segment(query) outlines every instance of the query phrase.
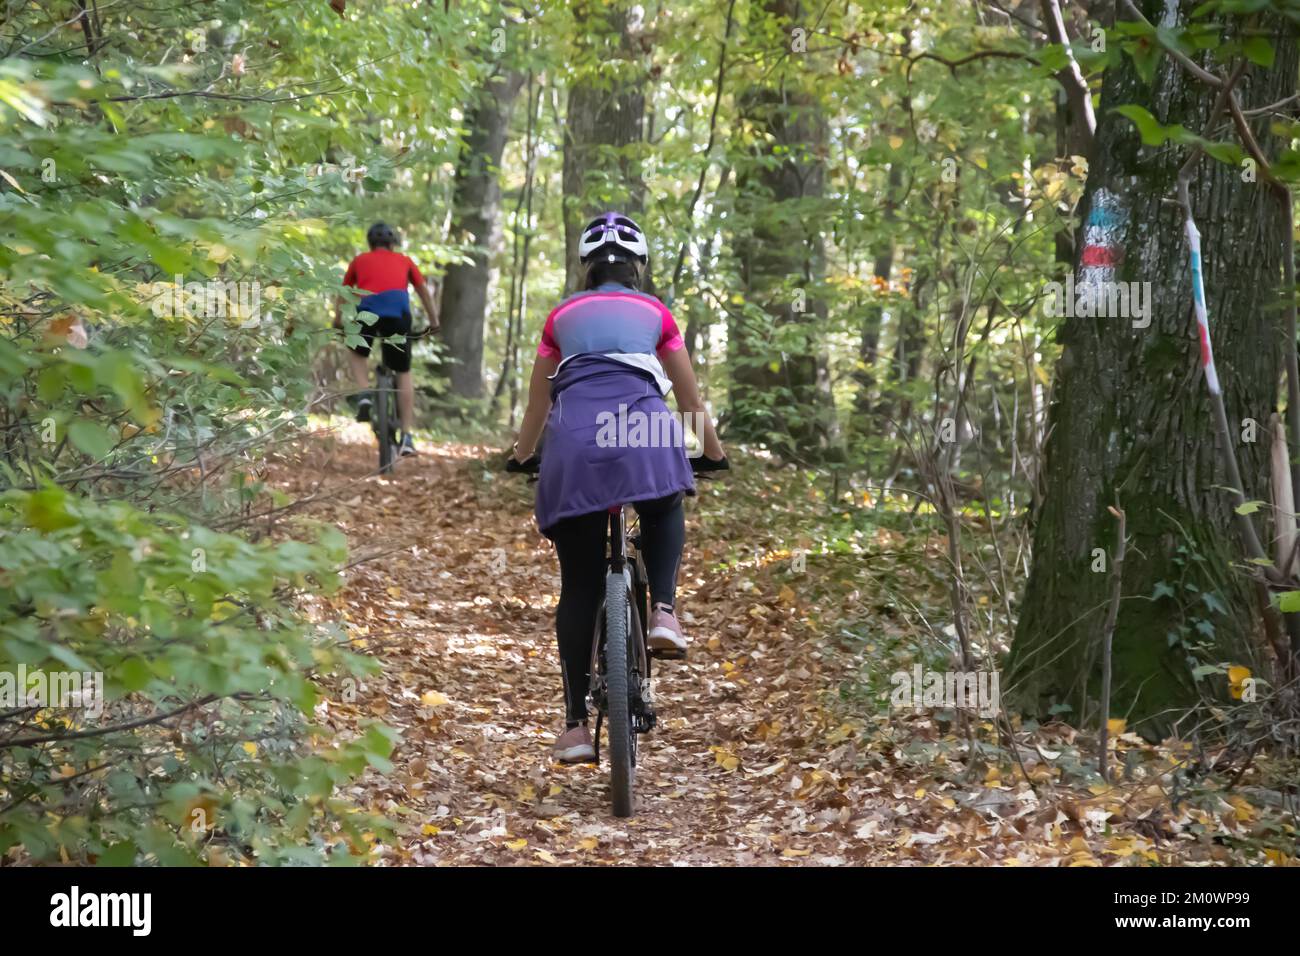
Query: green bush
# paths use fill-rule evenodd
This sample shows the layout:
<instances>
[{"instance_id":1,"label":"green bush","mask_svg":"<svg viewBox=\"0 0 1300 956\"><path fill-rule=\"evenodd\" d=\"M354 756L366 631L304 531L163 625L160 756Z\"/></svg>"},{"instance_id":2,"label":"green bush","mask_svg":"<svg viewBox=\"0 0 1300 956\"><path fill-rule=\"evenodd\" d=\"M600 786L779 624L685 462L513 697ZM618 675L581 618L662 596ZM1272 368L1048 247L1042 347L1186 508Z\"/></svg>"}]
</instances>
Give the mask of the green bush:
<instances>
[{"instance_id":1,"label":"green bush","mask_svg":"<svg viewBox=\"0 0 1300 956\"><path fill-rule=\"evenodd\" d=\"M0 498L0 659L31 671L101 673L106 708L92 720L82 709L52 707L9 712L0 732L0 852L20 841L35 860L82 859L129 863L139 855L166 864L197 862L205 846L220 845L224 854L270 863L345 858L366 850L362 832L372 821L360 820L332 795L336 786L371 765L384 771L395 739L379 726L349 745L312 750L304 741L314 729L308 719L321 694L316 677L335 687L365 672L373 663L340 648L346 637L334 626L311 626L293 609L291 598L299 588L332 590L345 549L340 534L330 528L314 546L298 541L252 544L235 535L217 533L172 514L147 514L123 502L96 503L47 484L36 491L11 489Z\"/></svg>"},{"instance_id":2,"label":"green bush","mask_svg":"<svg viewBox=\"0 0 1300 956\"><path fill-rule=\"evenodd\" d=\"M58 700L0 702L0 853L13 860L131 863L332 863L364 860L386 825L339 798L339 786L371 767L386 772L396 734L375 723L349 742L312 723L320 699L344 697L375 664L349 651L343 625L307 620L302 596L337 589L346 548L339 532L295 525L291 537L269 518L289 501L263 484L266 459L296 444L318 399L310 368L325 335L328 296L339 284L339 261L357 238L320 217L364 204L338 173L318 175L312 165L348 154L369 165L368 186L381 191L393 168L363 132L331 117L368 96L363 88L275 113L276 87L320 79L319 59L347 29L331 9L271 11L222 0L193 23L193 11L110 10L116 43L92 57L68 49L33 7L11 23L19 52L0 63L0 655L0 691L20 673L101 675L105 705L102 714ZM255 30L270 45L259 78L242 83L245 105L187 94L228 76L235 48L227 40ZM390 45L403 23L374 20L356 35L358 57ZM178 299L171 284L178 274L203 294ZM184 57L168 59L178 36L192 45Z\"/></svg>"}]
</instances>

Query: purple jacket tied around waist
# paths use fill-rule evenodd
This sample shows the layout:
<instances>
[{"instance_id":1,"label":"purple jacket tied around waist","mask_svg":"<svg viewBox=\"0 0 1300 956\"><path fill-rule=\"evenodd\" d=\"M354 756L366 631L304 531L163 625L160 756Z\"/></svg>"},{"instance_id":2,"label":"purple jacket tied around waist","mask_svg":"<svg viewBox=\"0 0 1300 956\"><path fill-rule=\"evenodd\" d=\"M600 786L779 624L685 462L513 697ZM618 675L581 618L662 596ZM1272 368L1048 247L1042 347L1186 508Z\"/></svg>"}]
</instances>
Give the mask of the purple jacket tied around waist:
<instances>
[{"instance_id":1,"label":"purple jacket tied around waist","mask_svg":"<svg viewBox=\"0 0 1300 956\"><path fill-rule=\"evenodd\" d=\"M544 434L535 512L540 531L549 536L551 529L563 519L680 492L695 494L694 480L687 458L681 423L669 411L652 373L601 354L581 354L563 363L554 378L551 393L553 403ZM642 429L619 427L619 420L650 424Z\"/></svg>"}]
</instances>

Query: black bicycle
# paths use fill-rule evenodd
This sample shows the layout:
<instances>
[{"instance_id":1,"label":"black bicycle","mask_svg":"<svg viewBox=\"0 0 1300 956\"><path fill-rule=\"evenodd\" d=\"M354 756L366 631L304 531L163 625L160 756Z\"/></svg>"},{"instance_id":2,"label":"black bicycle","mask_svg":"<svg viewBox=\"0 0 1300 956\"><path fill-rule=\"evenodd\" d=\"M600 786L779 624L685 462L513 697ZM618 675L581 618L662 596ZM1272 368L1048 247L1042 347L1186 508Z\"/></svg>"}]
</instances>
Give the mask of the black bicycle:
<instances>
[{"instance_id":1,"label":"black bicycle","mask_svg":"<svg viewBox=\"0 0 1300 956\"><path fill-rule=\"evenodd\" d=\"M398 430L400 420L396 382L396 373L384 364L381 350L376 376L372 408L370 414L370 423L379 447L379 473L384 474L392 473L399 447ZM404 336L408 341L414 342L428 335L434 329L427 327L421 331L409 333Z\"/></svg>"},{"instance_id":2,"label":"black bicycle","mask_svg":"<svg viewBox=\"0 0 1300 956\"><path fill-rule=\"evenodd\" d=\"M597 614L591 661L590 704L596 715L594 742L596 763L600 758L600 728L606 721L611 779L612 810L616 818L632 815L639 736L654 729L657 719L653 704L651 661L656 658L667 659L681 658L681 652L654 652L648 647L646 623L649 619L649 586L641 551L641 537L634 509L627 505L608 508L606 591ZM709 472L729 469L726 457L716 462L706 459L692 459L692 466L699 477L710 477ZM536 455L522 464L508 457L506 471L537 475L541 459Z\"/></svg>"}]
</instances>

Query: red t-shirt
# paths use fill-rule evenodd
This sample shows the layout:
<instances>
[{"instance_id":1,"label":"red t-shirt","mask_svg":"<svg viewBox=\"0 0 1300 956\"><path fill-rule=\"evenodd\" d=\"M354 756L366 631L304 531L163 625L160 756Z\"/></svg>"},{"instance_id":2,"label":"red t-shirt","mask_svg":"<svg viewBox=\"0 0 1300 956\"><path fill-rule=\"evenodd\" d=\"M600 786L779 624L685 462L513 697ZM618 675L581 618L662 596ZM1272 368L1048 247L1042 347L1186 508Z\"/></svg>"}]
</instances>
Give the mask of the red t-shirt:
<instances>
[{"instance_id":1,"label":"red t-shirt","mask_svg":"<svg viewBox=\"0 0 1300 956\"><path fill-rule=\"evenodd\" d=\"M409 257L385 248L379 248L357 255L349 265L343 281L344 285L356 288L373 294L394 290L406 290L408 283L418 289L424 288L425 282L415 263Z\"/></svg>"}]
</instances>

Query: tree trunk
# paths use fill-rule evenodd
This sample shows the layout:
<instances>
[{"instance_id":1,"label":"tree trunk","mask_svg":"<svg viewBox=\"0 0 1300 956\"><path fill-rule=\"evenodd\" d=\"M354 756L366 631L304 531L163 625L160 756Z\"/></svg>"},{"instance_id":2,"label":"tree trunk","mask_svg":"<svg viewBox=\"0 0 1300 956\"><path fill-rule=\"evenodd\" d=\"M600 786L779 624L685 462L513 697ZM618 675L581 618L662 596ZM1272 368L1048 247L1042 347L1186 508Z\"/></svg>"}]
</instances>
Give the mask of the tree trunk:
<instances>
[{"instance_id":1,"label":"tree trunk","mask_svg":"<svg viewBox=\"0 0 1300 956\"><path fill-rule=\"evenodd\" d=\"M451 356L450 384L453 394L469 398L481 398L484 389L483 360L485 319L497 277L491 256L501 239L499 167L505 146L513 104L525 77L519 70L505 70L494 74L486 83L467 119L470 132L460 157L454 183L452 240L472 245L471 262L454 264L448 268L444 281L441 306L443 335Z\"/></svg>"},{"instance_id":2,"label":"tree trunk","mask_svg":"<svg viewBox=\"0 0 1300 956\"><path fill-rule=\"evenodd\" d=\"M739 439L767 442L783 453L800 459L821 453L833 431L827 358L823 338L827 305L816 295L825 275L825 253L819 217L808 201L824 196L828 125L816 91L799 85L804 81L796 69L779 69L741 95L740 113L757 133L750 157L738 157L736 246L747 309L731 313L728 334L728 357L732 372L729 432ZM804 20L800 0L765 0L764 11L782 23L785 37Z\"/></svg>"},{"instance_id":3,"label":"tree trunk","mask_svg":"<svg viewBox=\"0 0 1300 956\"><path fill-rule=\"evenodd\" d=\"M1097 700L1101 633L1109 583L1105 555L1114 552L1116 519L1106 510L1117 501L1127 515L1131 558L1123 566L1122 597L1113 648L1113 710L1158 736L1201 696L1191 670L1199 663L1251 661L1255 615L1247 578L1239 570L1242 552L1200 367L1183 222L1170 198L1187 148L1144 148L1132 123L1113 110L1124 103L1153 103L1157 120L1203 133L1216 95L1164 55L1151 85L1142 81L1129 57L1107 71L1078 241L1075 280L1150 282L1150 326L1137 329L1129 317L1067 318L1059 331L1063 346L1049 420L1043 506L1035 532L1034 558L1003 687L1019 707L1040 714L1056 703L1070 706L1075 721L1092 719L1088 702ZM1204 272L1214 349L1247 497L1268 499L1268 443L1240 441L1243 418L1265 424L1276 403L1282 348L1279 274L1285 218L1264 184L1243 181L1240 169L1205 158L1197 166L1191 187L1192 204L1203 235ZM1276 45L1275 66L1250 69L1237 88L1246 110L1287 97L1296 91L1297 55L1292 32L1275 18L1260 24ZM1281 144L1264 123L1256 123L1264 152L1275 156ZM1111 258L1119 261L1111 276L1091 271ZM1158 22L1159 4L1146 1L1144 13Z\"/></svg>"},{"instance_id":4,"label":"tree trunk","mask_svg":"<svg viewBox=\"0 0 1300 956\"><path fill-rule=\"evenodd\" d=\"M570 86L565 125L562 177L566 256L566 291L574 291L578 288L579 268L577 245L582 227L599 213L613 208L637 218L644 207L644 189L636 147L644 140L646 98L644 57L649 41L640 32L640 24L629 4L615 3L598 12L588 3L575 13L578 19L604 20L603 29L583 31L579 53L584 58L595 55Z\"/></svg>"},{"instance_id":5,"label":"tree trunk","mask_svg":"<svg viewBox=\"0 0 1300 956\"><path fill-rule=\"evenodd\" d=\"M858 367L854 376L857 390L854 401L855 420L861 433L867 434L875 430L871 412L875 407L876 374L875 370L879 355L879 342L885 311L884 302L890 299L889 287L895 251L892 224L896 218L896 195L902 184L901 163L893 163L890 170L883 219L886 235L879 240L873 261L873 276L877 284L872 293L872 299L865 306L861 327L858 355Z\"/></svg>"}]
</instances>

